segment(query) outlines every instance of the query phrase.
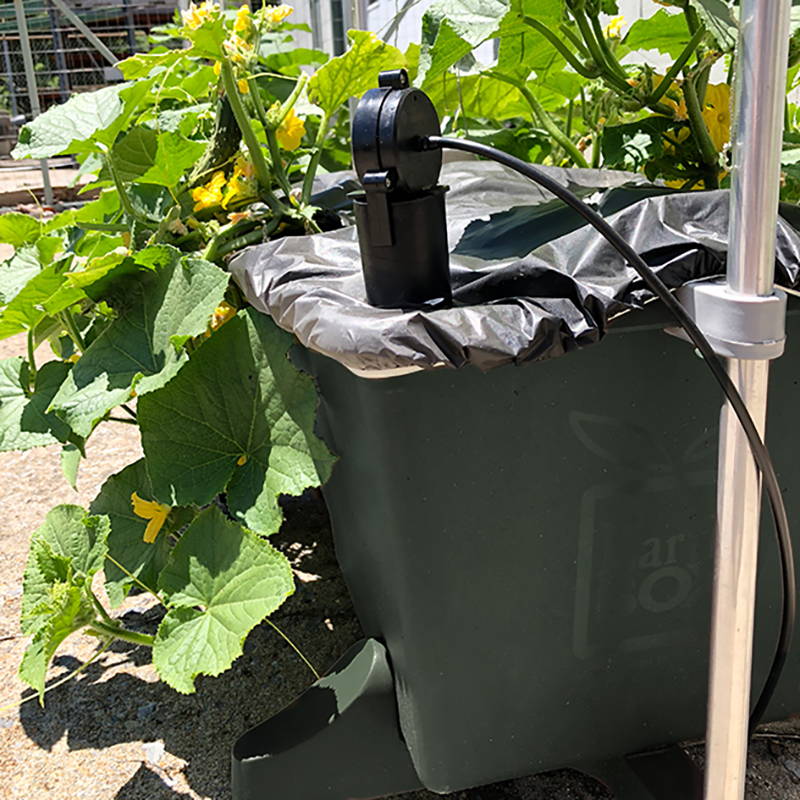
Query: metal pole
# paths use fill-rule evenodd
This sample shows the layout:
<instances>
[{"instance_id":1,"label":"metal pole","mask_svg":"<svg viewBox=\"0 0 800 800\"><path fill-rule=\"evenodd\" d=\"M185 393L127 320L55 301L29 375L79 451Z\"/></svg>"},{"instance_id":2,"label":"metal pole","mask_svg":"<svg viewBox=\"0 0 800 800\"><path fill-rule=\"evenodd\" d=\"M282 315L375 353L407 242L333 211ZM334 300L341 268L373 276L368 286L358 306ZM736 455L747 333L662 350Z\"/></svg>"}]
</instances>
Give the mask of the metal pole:
<instances>
[{"instance_id":1,"label":"metal pole","mask_svg":"<svg viewBox=\"0 0 800 800\"><path fill-rule=\"evenodd\" d=\"M19 31L21 48L26 77L27 88L31 106L32 118L38 116L41 112L33 60L32 56L25 12L22 4L23 0L14 0L15 12ZM50 181L48 163L46 159L41 159L40 164L42 176L44 197L47 204L52 205L54 201L52 187Z\"/></svg>"},{"instance_id":2,"label":"metal pole","mask_svg":"<svg viewBox=\"0 0 800 800\"><path fill-rule=\"evenodd\" d=\"M708 720L706 742L705 797L709 800L740 800L744 797L752 657L752 646L761 485L745 436L727 402L721 411L717 507L717 535L712 622ZM744 295L770 295L774 288L774 260L791 0L742 0L736 74L736 113L733 134L733 161L727 281L729 291ZM729 359L728 370L762 433L765 428L769 361Z\"/></svg>"},{"instance_id":3,"label":"metal pole","mask_svg":"<svg viewBox=\"0 0 800 800\"><path fill-rule=\"evenodd\" d=\"M118 59L113 53L85 23L80 17L61 0L51 0L53 3L61 12L82 34L109 63L114 67L118 63Z\"/></svg>"},{"instance_id":4,"label":"metal pole","mask_svg":"<svg viewBox=\"0 0 800 800\"><path fill-rule=\"evenodd\" d=\"M10 54L8 39L4 37L2 41L3 56L10 96L11 112L12 117L16 117L19 113L17 98L17 91Z\"/></svg>"},{"instance_id":5,"label":"metal pole","mask_svg":"<svg viewBox=\"0 0 800 800\"><path fill-rule=\"evenodd\" d=\"M64 51L65 50L63 40L59 26L58 16L55 10L48 5L48 14L52 28L54 53L59 82L61 98L63 102L69 99L69 83L67 66Z\"/></svg>"}]
</instances>

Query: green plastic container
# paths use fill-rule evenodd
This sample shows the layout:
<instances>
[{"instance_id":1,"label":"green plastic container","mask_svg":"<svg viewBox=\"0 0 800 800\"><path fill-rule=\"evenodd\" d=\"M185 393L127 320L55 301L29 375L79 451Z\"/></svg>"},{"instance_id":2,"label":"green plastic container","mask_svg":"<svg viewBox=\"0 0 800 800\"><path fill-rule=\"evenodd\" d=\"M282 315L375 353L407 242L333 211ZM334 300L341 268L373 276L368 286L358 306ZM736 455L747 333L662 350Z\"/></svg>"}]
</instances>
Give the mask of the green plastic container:
<instances>
[{"instance_id":1,"label":"green plastic container","mask_svg":"<svg viewBox=\"0 0 800 800\"><path fill-rule=\"evenodd\" d=\"M386 747L384 788L344 789L333 780L296 789L296 768L280 773L282 746L258 748L259 734L249 733L249 749L233 759L236 800L275 797L309 800L374 796L413 787L396 751L408 749L421 786L442 793L562 767L574 767L604 779L624 798L682 797L679 790L650 791L623 767L623 757L704 735L713 557L719 391L693 348L662 331L668 321L657 303L618 318L602 343L554 360L490 371L439 369L383 379L361 378L327 357L299 348L296 361L316 378L320 394L320 432L340 459L324 492L332 520L337 555L366 635L385 644L395 697L358 735L332 736L328 722L307 723L291 742L321 742L340 772L359 775L359 752L386 727L397 747ZM787 353L773 365L767 438L782 484L798 550L800 493L795 416L800 405L800 311L790 304ZM760 552L753 692L760 690L773 655L780 610L779 560L773 534L766 519ZM778 719L800 710L800 650L793 651L766 718ZM293 717L279 714L270 730L282 732Z\"/></svg>"}]
</instances>

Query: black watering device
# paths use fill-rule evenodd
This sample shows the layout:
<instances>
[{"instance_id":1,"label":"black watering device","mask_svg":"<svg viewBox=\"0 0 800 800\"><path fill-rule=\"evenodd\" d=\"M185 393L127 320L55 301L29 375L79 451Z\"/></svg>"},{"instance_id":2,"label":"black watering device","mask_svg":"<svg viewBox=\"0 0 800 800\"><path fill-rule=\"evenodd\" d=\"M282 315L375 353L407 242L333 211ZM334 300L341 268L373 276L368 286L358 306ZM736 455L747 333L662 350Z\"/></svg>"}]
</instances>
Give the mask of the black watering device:
<instances>
[{"instance_id":1,"label":"black watering device","mask_svg":"<svg viewBox=\"0 0 800 800\"><path fill-rule=\"evenodd\" d=\"M444 196L447 189L438 183L442 160L441 149L422 150L427 137L440 135L438 115L427 95L410 86L406 70L400 69L379 73L379 88L367 91L359 103L352 121L352 144L354 165L364 191L354 198L354 203L367 297L372 305L385 308L436 308L450 305L451 296Z\"/></svg>"}]
</instances>

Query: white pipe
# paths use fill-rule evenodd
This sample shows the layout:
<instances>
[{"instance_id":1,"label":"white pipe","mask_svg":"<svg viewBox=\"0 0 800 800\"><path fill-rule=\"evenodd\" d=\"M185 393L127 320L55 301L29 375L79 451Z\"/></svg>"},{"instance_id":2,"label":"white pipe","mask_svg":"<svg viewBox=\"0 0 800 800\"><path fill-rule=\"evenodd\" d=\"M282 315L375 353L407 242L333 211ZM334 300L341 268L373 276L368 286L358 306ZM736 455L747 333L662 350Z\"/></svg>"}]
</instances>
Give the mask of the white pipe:
<instances>
[{"instance_id":1,"label":"white pipe","mask_svg":"<svg viewBox=\"0 0 800 800\"><path fill-rule=\"evenodd\" d=\"M709 800L740 800L744 797L751 685L752 647L761 491L760 480L746 438L734 413L726 402L721 414L717 504L717 525L706 748L705 796ZM732 182L727 280L729 291L749 295L767 295L773 293L775 248L791 0L741 0L740 36L737 54ZM769 366L769 361L728 359L728 371L744 399L762 435L765 429Z\"/></svg>"}]
</instances>

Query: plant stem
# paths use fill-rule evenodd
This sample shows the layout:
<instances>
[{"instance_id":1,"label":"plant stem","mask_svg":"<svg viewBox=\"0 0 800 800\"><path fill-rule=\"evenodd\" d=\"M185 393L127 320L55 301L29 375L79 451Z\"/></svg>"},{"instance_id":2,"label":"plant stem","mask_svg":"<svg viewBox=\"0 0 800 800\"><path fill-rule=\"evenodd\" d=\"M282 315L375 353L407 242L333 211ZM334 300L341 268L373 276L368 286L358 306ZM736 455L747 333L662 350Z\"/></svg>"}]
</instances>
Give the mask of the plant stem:
<instances>
[{"instance_id":1,"label":"plant stem","mask_svg":"<svg viewBox=\"0 0 800 800\"><path fill-rule=\"evenodd\" d=\"M127 232L130 227L123 224L86 222L79 222L75 224L81 229L89 231L112 232Z\"/></svg>"},{"instance_id":2,"label":"plant stem","mask_svg":"<svg viewBox=\"0 0 800 800\"><path fill-rule=\"evenodd\" d=\"M281 218L273 218L266 226L239 236L218 246L216 250L216 257L220 258L231 252L235 251L252 244L263 242L272 233L276 230L281 221Z\"/></svg>"},{"instance_id":3,"label":"plant stem","mask_svg":"<svg viewBox=\"0 0 800 800\"><path fill-rule=\"evenodd\" d=\"M141 588L157 600L160 605L165 605L163 599L152 589L145 584L113 557L106 553L105 558L115 565L116 567Z\"/></svg>"},{"instance_id":4,"label":"plant stem","mask_svg":"<svg viewBox=\"0 0 800 800\"><path fill-rule=\"evenodd\" d=\"M105 622L111 625L115 625L115 622L108 613L105 608L92 591L91 596L93 604L98 612L100 613L103 618Z\"/></svg>"},{"instance_id":5,"label":"plant stem","mask_svg":"<svg viewBox=\"0 0 800 800\"><path fill-rule=\"evenodd\" d=\"M570 66L580 75L586 78L591 79L598 77L600 74L600 64L595 67L585 64L577 57L568 48L555 32L551 31L548 27L538 20L532 17L524 16L523 21L524 23L538 32L562 55Z\"/></svg>"},{"instance_id":6,"label":"plant stem","mask_svg":"<svg viewBox=\"0 0 800 800\"><path fill-rule=\"evenodd\" d=\"M27 350L29 369L29 386L32 390L35 384L37 372L35 357L35 350L34 333L33 329L29 329L27 336Z\"/></svg>"},{"instance_id":7,"label":"plant stem","mask_svg":"<svg viewBox=\"0 0 800 800\"><path fill-rule=\"evenodd\" d=\"M84 671L105 652L113 643L113 639L103 644L94 654L93 656L74 670L54 683L44 688L44 694L45 694L69 681ZM0 707L0 714L4 713L9 710L16 708L38 697L38 693L34 693L4 706Z\"/></svg>"},{"instance_id":8,"label":"plant stem","mask_svg":"<svg viewBox=\"0 0 800 800\"><path fill-rule=\"evenodd\" d=\"M87 627L92 631L104 637L109 636L138 645L152 647L154 643L154 637L150 635L128 630L116 624L109 624L96 620Z\"/></svg>"},{"instance_id":9,"label":"plant stem","mask_svg":"<svg viewBox=\"0 0 800 800\"><path fill-rule=\"evenodd\" d=\"M514 86L522 95L531 108L532 112L542 126L550 135L567 153L577 166L587 168L588 164L583 155L572 140L559 128L525 84L521 81L496 71L486 73L499 80Z\"/></svg>"},{"instance_id":10,"label":"plant stem","mask_svg":"<svg viewBox=\"0 0 800 800\"><path fill-rule=\"evenodd\" d=\"M125 188L114 167L112 159L108 152L104 152L104 159L118 194L122 208L131 219L147 225L147 220L134 208Z\"/></svg>"},{"instance_id":11,"label":"plant stem","mask_svg":"<svg viewBox=\"0 0 800 800\"><path fill-rule=\"evenodd\" d=\"M627 82L628 77L623 68L609 46L597 16L591 15L590 19L590 23L596 38L601 54L608 69L623 80Z\"/></svg>"},{"instance_id":12,"label":"plant stem","mask_svg":"<svg viewBox=\"0 0 800 800\"><path fill-rule=\"evenodd\" d=\"M572 132L573 119L574 111L574 102L571 98L568 103L567 114L565 129L566 136L570 139Z\"/></svg>"},{"instance_id":13,"label":"plant stem","mask_svg":"<svg viewBox=\"0 0 800 800\"><path fill-rule=\"evenodd\" d=\"M703 118L699 99L691 76L685 74L683 88L690 125L699 149L706 174L706 189L718 188L718 155L710 136L708 129Z\"/></svg>"},{"instance_id":14,"label":"plant stem","mask_svg":"<svg viewBox=\"0 0 800 800\"><path fill-rule=\"evenodd\" d=\"M676 60L669 69L662 80L645 101L649 105L658 103L671 86L677 76L683 69L705 35L706 31L702 24L694 34L689 42Z\"/></svg>"},{"instance_id":15,"label":"plant stem","mask_svg":"<svg viewBox=\"0 0 800 800\"><path fill-rule=\"evenodd\" d=\"M291 93L280 107L279 114L276 121L275 128L279 127L286 118L294 106L309 78L306 73L301 73Z\"/></svg>"},{"instance_id":16,"label":"plant stem","mask_svg":"<svg viewBox=\"0 0 800 800\"><path fill-rule=\"evenodd\" d=\"M272 178L259 142L243 106L231 64L226 57L220 60L222 82L234 116L241 132L255 170L257 179L261 187L263 197L268 206L277 214L285 214L285 208L271 190Z\"/></svg>"},{"instance_id":17,"label":"plant stem","mask_svg":"<svg viewBox=\"0 0 800 800\"><path fill-rule=\"evenodd\" d=\"M316 680L320 680L322 676L320 674L311 663L308 659L284 632L268 618L265 621L284 639L297 654L313 674Z\"/></svg>"},{"instance_id":18,"label":"plant stem","mask_svg":"<svg viewBox=\"0 0 800 800\"><path fill-rule=\"evenodd\" d=\"M75 323L72 313L69 309L66 309L58 315L63 323L68 334L77 348L82 353L85 351L86 347L82 336Z\"/></svg>"},{"instance_id":19,"label":"plant stem","mask_svg":"<svg viewBox=\"0 0 800 800\"><path fill-rule=\"evenodd\" d=\"M567 39L569 39L578 52L581 57L587 59L590 57L589 53L581 39L570 29L568 25L562 23L559 27L560 30Z\"/></svg>"},{"instance_id":20,"label":"plant stem","mask_svg":"<svg viewBox=\"0 0 800 800\"><path fill-rule=\"evenodd\" d=\"M314 150L304 177L301 198L301 202L305 204L309 203L312 192L314 179L320 162L324 141L327 134L330 121L330 116L325 112L320 121L316 139L314 146Z\"/></svg>"},{"instance_id":21,"label":"plant stem","mask_svg":"<svg viewBox=\"0 0 800 800\"><path fill-rule=\"evenodd\" d=\"M625 79L615 74L607 65L599 45L595 39L590 25L583 11L574 8L572 12L583 39L602 78L611 86L617 89L623 94L630 94L630 88Z\"/></svg>"}]
</instances>

